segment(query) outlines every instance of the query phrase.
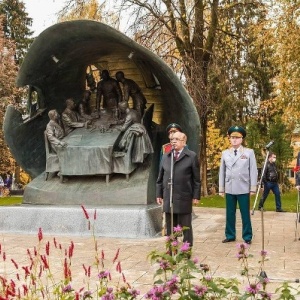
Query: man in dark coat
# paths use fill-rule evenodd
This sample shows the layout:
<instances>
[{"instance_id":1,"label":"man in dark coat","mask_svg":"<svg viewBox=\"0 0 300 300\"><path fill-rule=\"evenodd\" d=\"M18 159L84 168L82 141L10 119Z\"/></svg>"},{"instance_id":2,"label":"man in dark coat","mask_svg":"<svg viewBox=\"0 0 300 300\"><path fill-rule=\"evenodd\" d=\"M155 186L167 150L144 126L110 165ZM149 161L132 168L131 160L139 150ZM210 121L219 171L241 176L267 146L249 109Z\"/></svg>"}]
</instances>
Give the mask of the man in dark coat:
<instances>
[{"instance_id":1,"label":"man in dark coat","mask_svg":"<svg viewBox=\"0 0 300 300\"><path fill-rule=\"evenodd\" d=\"M171 222L170 191L171 165L171 155L174 155L173 174L173 226L179 225L189 227L189 229L183 232L183 240L193 246L192 219L192 208L193 204L198 204L200 197L200 175L199 162L196 153L190 150L185 147L187 139L186 135L181 132L175 132L171 138L171 142L174 150L163 155L157 180L156 187L157 204L163 204L163 210L166 214L167 235L171 235L173 228L171 228Z\"/></svg>"},{"instance_id":2,"label":"man in dark coat","mask_svg":"<svg viewBox=\"0 0 300 300\"><path fill-rule=\"evenodd\" d=\"M271 152L270 152L268 156L268 160L263 174L262 176L262 180L264 187L264 189L262 197L260 200L258 209L260 210L264 205L265 201L269 194L272 189L272 191L275 197L276 208L276 212L284 212L286 211L282 209L281 202L281 198L279 186L278 182L279 178L279 175L276 166L275 161L276 163L276 154Z\"/></svg>"}]
</instances>

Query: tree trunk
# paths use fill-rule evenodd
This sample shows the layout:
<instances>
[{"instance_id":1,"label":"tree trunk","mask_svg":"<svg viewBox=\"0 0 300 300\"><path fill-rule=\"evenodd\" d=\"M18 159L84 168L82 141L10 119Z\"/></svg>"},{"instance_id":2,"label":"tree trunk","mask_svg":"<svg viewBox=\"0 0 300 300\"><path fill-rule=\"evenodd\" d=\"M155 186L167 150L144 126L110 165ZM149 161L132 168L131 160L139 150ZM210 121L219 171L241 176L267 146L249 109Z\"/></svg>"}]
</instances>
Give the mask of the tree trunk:
<instances>
[{"instance_id":1,"label":"tree trunk","mask_svg":"<svg viewBox=\"0 0 300 300\"><path fill-rule=\"evenodd\" d=\"M15 183L20 183L20 167L17 163L16 161L15 164L15 172L14 170L15 174Z\"/></svg>"},{"instance_id":2,"label":"tree trunk","mask_svg":"<svg viewBox=\"0 0 300 300\"><path fill-rule=\"evenodd\" d=\"M207 118L208 117L204 116L200 119L200 127L201 125L200 132L200 164L201 184L201 195L203 196L207 196L208 194L207 181L207 155L206 151L207 143Z\"/></svg>"}]
</instances>

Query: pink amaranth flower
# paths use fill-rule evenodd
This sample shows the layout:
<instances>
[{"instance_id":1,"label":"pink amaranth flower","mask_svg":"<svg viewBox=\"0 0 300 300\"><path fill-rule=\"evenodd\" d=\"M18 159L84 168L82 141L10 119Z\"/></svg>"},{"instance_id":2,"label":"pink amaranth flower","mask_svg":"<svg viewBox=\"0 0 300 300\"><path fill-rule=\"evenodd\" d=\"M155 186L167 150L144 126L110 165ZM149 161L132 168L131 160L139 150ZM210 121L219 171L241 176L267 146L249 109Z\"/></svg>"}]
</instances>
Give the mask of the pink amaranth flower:
<instances>
[{"instance_id":1,"label":"pink amaranth flower","mask_svg":"<svg viewBox=\"0 0 300 300\"><path fill-rule=\"evenodd\" d=\"M184 242L180 249L181 252L186 252L190 250L190 243L186 242Z\"/></svg>"},{"instance_id":2,"label":"pink amaranth flower","mask_svg":"<svg viewBox=\"0 0 300 300\"><path fill-rule=\"evenodd\" d=\"M256 284L254 283L246 287L246 291L251 294L254 295L258 293L261 287L261 284L259 283Z\"/></svg>"},{"instance_id":3,"label":"pink amaranth flower","mask_svg":"<svg viewBox=\"0 0 300 300\"><path fill-rule=\"evenodd\" d=\"M145 294L145 298L155 300L162 300L164 298L164 294L166 291L164 287L165 286L154 286L150 291Z\"/></svg>"},{"instance_id":4,"label":"pink amaranth flower","mask_svg":"<svg viewBox=\"0 0 300 300\"><path fill-rule=\"evenodd\" d=\"M179 224L175 227L173 227L173 231L176 232L182 232L182 228Z\"/></svg>"},{"instance_id":5,"label":"pink amaranth flower","mask_svg":"<svg viewBox=\"0 0 300 300\"><path fill-rule=\"evenodd\" d=\"M267 251L265 250L261 250L260 254L262 257L266 257L267 255Z\"/></svg>"},{"instance_id":6,"label":"pink amaranth flower","mask_svg":"<svg viewBox=\"0 0 300 300\"><path fill-rule=\"evenodd\" d=\"M193 259L193 263L196 264L199 262L199 258L198 257L194 257Z\"/></svg>"},{"instance_id":7,"label":"pink amaranth flower","mask_svg":"<svg viewBox=\"0 0 300 300\"><path fill-rule=\"evenodd\" d=\"M164 260L161 260L159 263L160 268L164 270L166 270L170 266L168 261Z\"/></svg>"},{"instance_id":8,"label":"pink amaranth flower","mask_svg":"<svg viewBox=\"0 0 300 300\"><path fill-rule=\"evenodd\" d=\"M29 267L27 266L25 267L24 265L22 268L25 272L25 278L27 278L30 274Z\"/></svg>"},{"instance_id":9,"label":"pink amaranth flower","mask_svg":"<svg viewBox=\"0 0 300 300\"><path fill-rule=\"evenodd\" d=\"M81 207L84 213L86 219L88 220L89 218L88 212L87 211L83 205L81 205Z\"/></svg>"},{"instance_id":10,"label":"pink amaranth flower","mask_svg":"<svg viewBox=\"0 0 300 300\"><path fill-rule=\"evenodd\" d=\"M100 298L103 300L113 300L114 298L114 294L111 292L113 292L113 288L107 288L107 290L106 294L105 294Z\"/></svg>"},{"instance_id":11,"label":"pink amaranth flower","mask_svg":"<svg viewBox=\"0 0 300 300\"><path fill-rule=\"evenodd\" d=\"M84 264L82 265L85 272L85 276L87 276L87 269L85 265Z\"/></svg>"},{"instance_id":12,"label":"pink amaranth flower","mask_svg":"<svg viewBox=\"0 0 300 300\"><path fill-rule=\"evenodd\" d=\"M119 255L120 249L119 247L118 249L113 260L113 262L114 264L117 259Z\"/></svg>"},{"instance_id":13,"label":"pink amaranth flower","mask_svg":"<svg viewBox=\"0 0 300 300\"><path fill-rule=\"evenodd\" d=\"M195 285L194 287L194 291L197 296L202 297L203 297L206 292L207 292L208 288L205 286L199 286Z\"/></svg>"},{"instance_id":14,"label":"pink amaranth flower","mask_svg":"<svg viewBox=\"0 0 300 300\"><path fill-rule=\"evenodd\" d=\"M172 240L174 240L170 237L172 236L166 236L166 242L168 242Z\"/></svg>"},{"instance_id":15,"label":"pink amaranth flower","mask_svg":"<svg viewBox=\"0 0 300 300\"><path fill-rule=\"evenodd\" d=\"M69 284L65 286L62 291L64 292L62 293L67 293L73 291L73 290L70 284Z\"/></svg>"},{"instance_id":16,"label":"pink amaranth flower","mask_svg":"<svg viewBox=\"0 0 300 300\"><path fill-rule=\"evenodd\" d=\"M102 271L98 274L98 278L101 279L108 278L110 276L110 272L108 271Z\"/></svg>"},{"instance_id":17,"label":"pink amaranth flower","mask_svg":"<svg viewBox=\"0 0 300 300\"><path fill-rule=\"evenodd\" d=\"M140 291L135 289L131 289L127 292L129 292L131 296L135 299L139 294L140 296Z\"/></svg>"},{"instance_id":18,"label":"pink amaranth flower","mask_svg":"<svg viewBox=\"0 0 300 300\"><path fill-rule=\"evenodd\" d=\"M50 253L50 243L49 240L46 244L46 253L48 257Z\"/></svg>"},{"instance_id":19,"label":"pink amaranth flower","mask_svg":"<svg viewBox=\"0 0 300 300\"><path fill-rule=\"evenodd\" d=\"M212 276L208 275L203 278L207 281L212 281Z\"/></svg>"},{"instance_id":20,"label":"pink amaranth flower","mask_svg":"<svg viewBox=\"0 0 300 300\"><path fill-rule=\"evenodd\" d=\"M122 271L121 265L120 261L119 261L116 266L116 272L117 270L120 274Z\"/></svg>"},{"instance_id":21,"label":"pink amaranth flower","mask_svg":"<svg viewBox=\"0 0 300 300\"><path fill-rule=\"evenodd\" d=\"M70 259L73 255L74 251L74 245L73 241L71 241L71 245L69 247L68 256Z\"/></svg>"},{"instance_id":22,"label":"pink amaranth flower","mask_svg":"<svg viewBox=\"0 0 300 300\"><path fill-rule=\"evenodd\" d=\"M240 251L244 251L250 247L250 245L246 243L237 243L236 245L237 249L242 250Z\"/></svg>"},{"instance_id":23,"label":"pink amaranth flower","mask_svg":"<svg viewBox=\"0 0 300 300\"><path fill-rule=\"evenodd\" d=\"M173 247L177 247L179 242L176 240L171 243L171 244Z\"/></svg>"},{"instance_id":24,"label":"pink amaranth flower","mask_svg":"<svg viewBox=\"0 0 300 300\"><path fill-rule=\"evenodd\" d=\"M92 298L92 292L90 291L85 291L83 294L83 299Z\"/></svg>"},{"instance_id":25,"label":"pink amaranth flower","mask_svg":"<svg viewBox=\"0 0 300 300\"><path fill-rule=\"evenodd\" d=\"M40 257L43 263L43 267L46 269L49 269L49 265L47 259L48 258L44 255L40 255Z\"/></svg>"},{"instance_id":26,"label":"pink amaranth flower","mask_svg":"<svg viewBox=\"0 0 300 300\"><path fill-rule=\"evenodd\" d=\"M38 235L38 239L40 242L43 238L43 235L42 230L43 229L39 228Z\"/></svg>"},{"instance_id":27,"label":"pink amaranth flower","mask_svg":"<svg viewBox=\"0 0 300 300\"><path fill-rule=\"evenodd\" d=\"M18 264L14 261L16 260L12 259L11 260L14 265L17 270L18 268Z\"/></svg>"},{"instance_id":28,"label":"pink amaranth flower","mask_svg":"<svg viewBox=\"0 0 300 300\"><path fill-rule=\"evenodd\" d=\"M178 290L177 282L178 284L177 276L174 275L171 280L167 281L166 286L171 294L176 294Z\"/></svg>"}]
</instances>

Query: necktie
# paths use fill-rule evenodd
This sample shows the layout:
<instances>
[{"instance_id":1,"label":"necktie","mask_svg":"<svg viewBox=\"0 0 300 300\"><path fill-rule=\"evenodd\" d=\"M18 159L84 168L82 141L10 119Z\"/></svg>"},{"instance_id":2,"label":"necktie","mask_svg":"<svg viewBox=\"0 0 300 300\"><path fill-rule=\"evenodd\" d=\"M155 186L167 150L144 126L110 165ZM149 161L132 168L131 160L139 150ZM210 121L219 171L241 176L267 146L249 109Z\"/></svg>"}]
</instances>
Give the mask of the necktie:
<instances>
[{"instance_id":1,"label":"necktie","mask_svg":"<svg viewBox=\"0 0 300 300\"><path fill-rule=\"evenodd\" d=\"M179 152L176 151L174 156L175 162L179 157Z\"/></svg>"},{"instance_id":2,"label":"necktie","mask_svg":"<svg viewBox=\"0 0 300 300\"><path fill-rule=\"evenodd\" d=\"M234 154L236 157L237 153L237 149L234 150Z\"/></svg>"}]
</instances>

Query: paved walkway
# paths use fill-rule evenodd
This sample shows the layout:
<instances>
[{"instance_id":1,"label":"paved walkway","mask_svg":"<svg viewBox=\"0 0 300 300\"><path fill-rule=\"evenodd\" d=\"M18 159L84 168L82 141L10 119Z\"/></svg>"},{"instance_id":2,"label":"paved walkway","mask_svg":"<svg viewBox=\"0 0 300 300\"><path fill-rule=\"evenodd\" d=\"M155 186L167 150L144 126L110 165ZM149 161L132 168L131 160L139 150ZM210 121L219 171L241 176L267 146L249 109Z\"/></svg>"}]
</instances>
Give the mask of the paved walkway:
<instances>
[{"instance_id":1,"label":"paved walkway","mask_svg":"<svg viewBox=\"0 0 300 300\"><path fill-rule=\"evenodd\" d=\"M271 282L269 289L273 290L284 281L289 281L294 287L299 285L295 283L300 277L300 241L295 238L296 221L296 213L288 213L264 212L264 225L265 231L264 248L268 253L268 259L265 263L263 268ZM236 257L237 250L236 243L221 244L223 238L224 239L225 209L195 208L196 218L193 222L195 244L192 257L199 256L200 262L208 264L212 273L216 276L245 280L240 276L241 266ZM103 250L105 257L105 269L110 269L117 250L121 249L117 260L121 262L121 267L127 281L134 287L144 293L150 289L154 271L156 267L150 265L147 256L153 249L164 250L164 237L140 240L96 237L99 253ZM0 273L13 277L16 272L23 274L21 267L28 264L27 251L33 253L32 248L38 245L38 235L23 235L1 234L1 250L6 253L6 262L0 255ZM86 286L87 278L84 271L83 264L87 267L95 262L95 244L92 237L70 237L56 236L57 248L68 249L71 242L74 242L74 254L72 260L72 268L73 284L79 287ZM261 211L255 211L252 220L254 235L253 242L249 249L249 253L253 255L249 260L250 273L255 276L259 271L260 252L262 248L262 232ZM41 250L44 254L44 244L50 240L50 267L54 275L58 278L62 278L62 267L65 251L54 248L53 236L44 236ZM237 210L237 243L242 242L241 233L241 222L239 212ZM11 260L11 258L18 264L19 269L17 271ZM95 269L94 276L98 274ZM300 233L300 223L298 228Z\"/></svg>"}]
</instances>

